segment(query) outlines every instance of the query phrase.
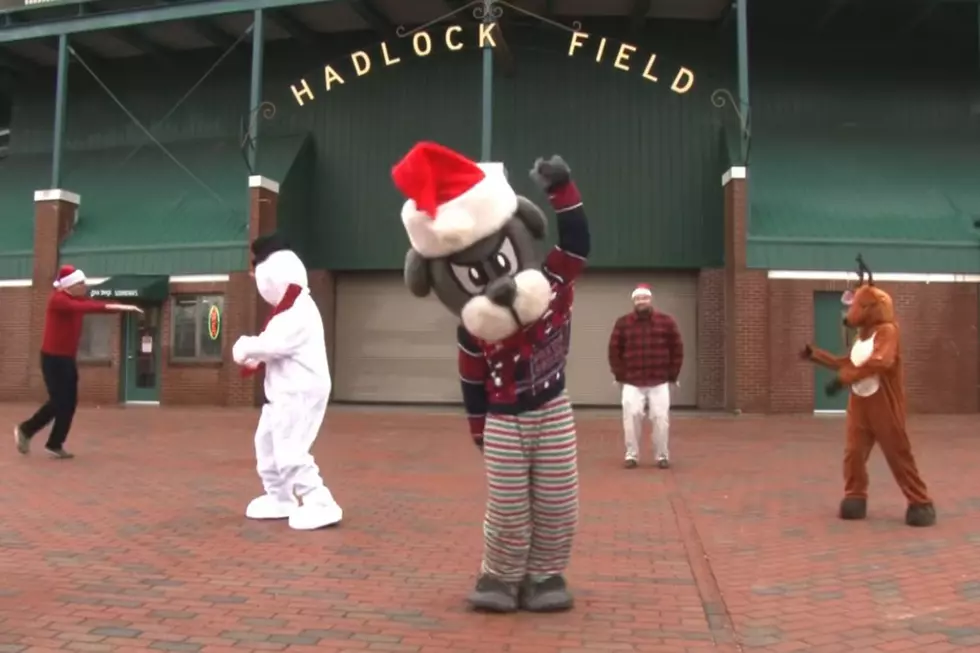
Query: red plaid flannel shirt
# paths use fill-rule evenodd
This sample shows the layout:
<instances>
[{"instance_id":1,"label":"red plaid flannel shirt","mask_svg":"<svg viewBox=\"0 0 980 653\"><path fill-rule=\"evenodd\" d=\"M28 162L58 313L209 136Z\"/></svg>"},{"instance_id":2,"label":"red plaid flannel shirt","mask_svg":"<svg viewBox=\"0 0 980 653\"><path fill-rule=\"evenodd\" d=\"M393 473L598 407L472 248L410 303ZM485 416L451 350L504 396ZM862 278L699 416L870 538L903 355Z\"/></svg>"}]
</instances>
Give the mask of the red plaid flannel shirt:
<instances>
[{"instance_id":1,"label":"red plaid flannel shirt","mask_svg":"<svg viewBox=\"0 0 980 653\"><path fill-rule=\"evenodd\" d=\"M683 362L683 343L676 323L670 315L654 311L645 315L634 312L618 318L609 341L608 354L610 368L617 382L640 387L647 387L677 381Z\"/></svg>"}]
</instances>

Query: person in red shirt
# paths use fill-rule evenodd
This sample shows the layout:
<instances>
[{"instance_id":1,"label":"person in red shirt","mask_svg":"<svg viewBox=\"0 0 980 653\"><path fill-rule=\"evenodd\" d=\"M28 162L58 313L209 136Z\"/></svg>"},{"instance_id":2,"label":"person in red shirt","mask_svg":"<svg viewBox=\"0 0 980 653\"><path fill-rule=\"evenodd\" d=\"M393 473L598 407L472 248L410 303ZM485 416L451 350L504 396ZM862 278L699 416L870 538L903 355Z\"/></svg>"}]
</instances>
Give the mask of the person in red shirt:
<instances>
[{"instance_id":1,"label":"person in red shirt","mask_svg":"<svg viewBox=\"0 0 980 653\"><path fill-rule=\"evenodd\" d=\"M670 467L668 450L670 395L669 384L677 384L683 361L683 343L676 323L670 315L654 310L652 303L652 292L648 284L639 284L631 294L635 310L617 320L609 341L608 360L614 378L622 387L622 399L627 468L636 468L638 457L638 441L642 431L644 417L648 416L653 426L653 442L658 466L663 469Z\"/></svg>"},{"instance_id":2,"label":"person in red shirt","mask_svg":"<svg viewBox=\"0 0 980 653\"><path fill-rule=\"evenodd\" d=\"M76 361L81 335L84 315L91 313L122 312L142 312L137 306L107 303L86 298L86 278L83 271L65 264L60 268L53 292L47 304L41 350L41 369L49 400L31 417L15 427L14 433L17 449L21 454L29 454L31 437L54 420L45 449L50 456L60 459L68 459L74 456L63 449L77 406L78 375Z\"/></svg>"}]
</instances>

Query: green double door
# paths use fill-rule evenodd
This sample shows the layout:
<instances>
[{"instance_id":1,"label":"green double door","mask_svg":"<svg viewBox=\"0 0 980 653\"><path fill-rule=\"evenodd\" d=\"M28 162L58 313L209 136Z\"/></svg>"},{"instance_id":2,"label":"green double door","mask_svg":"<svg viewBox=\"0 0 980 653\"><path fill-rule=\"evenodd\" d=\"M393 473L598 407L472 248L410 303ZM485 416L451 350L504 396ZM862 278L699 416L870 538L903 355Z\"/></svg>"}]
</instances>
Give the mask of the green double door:
<instances>
[{"instance_id":1,"label":"green double door","mask_svg":"<svg viewBox=\"0 0 980 653\"><path fill-rule=\"evenodd\" d=\"M120 384L123 403L158 403L160 395L160 356L162 331L161 326L161 305L143 305L144 314L129 313L123 314L122 334L123 356Z\"/></svg>"},{"instance_id":2,"label":"green double door","mask_svg":"<svg viewBox=\"0 0 980 653\"><path fill-rule=\"evenodd\" d=\"M841 303L841 292L815 292L814 297L814 345L835 355L842 355L848 352L853 341L853 331L842 323L847 308ZM820 411L834 411L846 409L849 392L841 392L832 397L826 396L825 387L834 377L834 373L820 366L814 365L814 409Z\"/></svg>"}]
</instances>

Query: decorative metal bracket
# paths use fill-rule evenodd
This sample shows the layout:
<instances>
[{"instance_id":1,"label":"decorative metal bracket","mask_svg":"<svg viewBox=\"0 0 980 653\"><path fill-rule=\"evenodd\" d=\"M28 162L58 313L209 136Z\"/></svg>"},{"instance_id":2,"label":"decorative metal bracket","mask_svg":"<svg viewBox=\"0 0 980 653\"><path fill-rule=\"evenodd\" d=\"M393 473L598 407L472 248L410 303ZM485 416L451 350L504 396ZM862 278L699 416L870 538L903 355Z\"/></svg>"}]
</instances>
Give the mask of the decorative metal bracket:
<instances>
[{"instance_id":1,"label":"decorative metal bracket","mask_svg":"<svg viewBox=\"0 0 980 653\"><path fill-rule=\"evenodd\" d=\"M459 14L472 7L472 15L478 22L495 22L503 17L505 7L519 13L535 19L542 23L570 32L581 31L582 25L580 21L573 21L570 27L510 3L505 0L471 0L471 1L447 13L424 24L411 29L400 24L396 29L396 35L401 38L406 38Z\"/></svg>"},{"instance_id":2,"label":"decorative metal bracket","mask_svg":"<svg viewBox=\"0 0 980 653\"><path fill-rule=\"evenodd\" d=\"M740 127L740 135L743 161L741 162L743 166L748 163L751 146L751 107L746 103L739 102L729 90L724 88L714 90L710 97L712 103L714 107L721 109L729 105L738 118Z\"/></svg>"},{"instance_id":3,"label":"decorative metal bracket","mask_svg":"<svg viewBox=\"0 0 980 653\"><path fill-rule=\"evenodd\" d=\"M276 105L269 101L263 101L242 118L240 133L240 149L250 174L255 174L251 161L256 145L256 136L252 131L252 119L257 116L261 116L263 120L270 120L275 117L277 110Z\"/></svg>"}]
</instances>

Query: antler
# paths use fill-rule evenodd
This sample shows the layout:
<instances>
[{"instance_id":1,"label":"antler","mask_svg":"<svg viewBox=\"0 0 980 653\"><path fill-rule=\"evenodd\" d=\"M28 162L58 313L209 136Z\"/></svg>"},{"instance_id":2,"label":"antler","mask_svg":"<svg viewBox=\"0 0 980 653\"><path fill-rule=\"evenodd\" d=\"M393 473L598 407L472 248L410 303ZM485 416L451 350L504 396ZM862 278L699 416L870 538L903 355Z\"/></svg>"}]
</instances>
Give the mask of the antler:
<instances>
[{"instance_id":1,"label":"antler","mask_svg":"<svg viewBox=\"0 0 980 653\"><path fill-rule=\"evenodd\" d=\"M868 277L868 285L874 285L872 272L868 266L865 263L861 254L857 255L856 259L858 266L859 278L861 283L863 284L865 272Z\"/></svg>"}]
</instances>

